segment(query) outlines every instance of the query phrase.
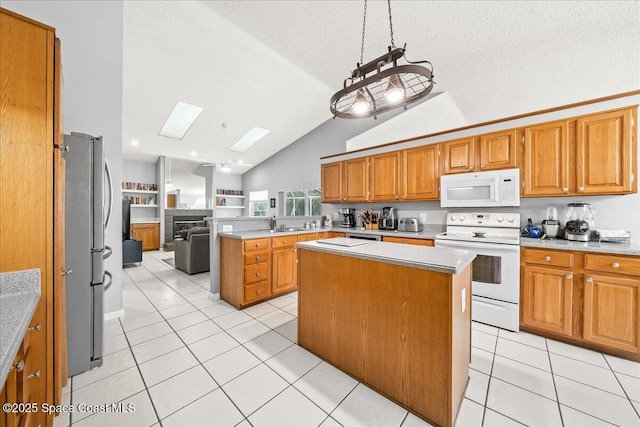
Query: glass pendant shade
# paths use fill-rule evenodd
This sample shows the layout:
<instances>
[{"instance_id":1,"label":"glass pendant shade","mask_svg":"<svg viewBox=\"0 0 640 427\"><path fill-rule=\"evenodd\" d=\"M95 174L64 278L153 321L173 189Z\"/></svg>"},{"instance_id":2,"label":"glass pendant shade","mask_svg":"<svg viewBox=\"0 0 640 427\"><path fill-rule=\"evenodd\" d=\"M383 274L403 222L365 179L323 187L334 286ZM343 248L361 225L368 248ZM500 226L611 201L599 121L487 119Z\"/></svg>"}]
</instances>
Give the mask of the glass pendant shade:
<instances>
[{"instance_id":1,"label":"glass pendant shade","mask_svg":"<svg viewBox=\"0 0 640 427\"><path fill-rule=\"evenodd\" d=\"M385 97L389 103L394 104L399 102L405 99L406 93L404 86L401 79L399 75L394 75L389 78L389 83L385 92Z\"/></svg>"},{"instance_id":2,"label":"glass pendant shade","mask_svg":"<svg viewBox=\"0 0 640 427\"><path fill-rule=\"evenodd\" d=\"M352 105L352 108L356 114L363 114L367 112L370 108L371 104L367 99L363 90L361 88L357 94L355 100Z\"/></svg>"}]
</instances>

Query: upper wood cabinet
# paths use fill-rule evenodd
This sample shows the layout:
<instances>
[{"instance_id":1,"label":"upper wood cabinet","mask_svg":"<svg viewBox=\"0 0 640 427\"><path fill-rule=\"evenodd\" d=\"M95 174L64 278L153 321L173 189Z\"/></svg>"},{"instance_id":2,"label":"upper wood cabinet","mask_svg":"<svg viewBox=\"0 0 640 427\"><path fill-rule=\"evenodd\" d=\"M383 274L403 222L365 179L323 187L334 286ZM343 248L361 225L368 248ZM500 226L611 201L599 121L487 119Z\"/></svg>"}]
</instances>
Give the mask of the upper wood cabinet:
<instances>
[{"instance_id":1,"label":"upper wood cabinet","mask_svg":"<svg viewBox=\"0 0 640 427\"><path fill-rule=\"evenodd\" d=\"M515 168L518 162L517 130L511 129L503 131L486 134L475 137L461 139L442 143L444 153L443 170L444 174Z\"/></svg>"},{"instance_id":2,"label":"upper wood cabinet","mask_svg":"<svg viewBox=\"0 0 640 427\"><path fill-rule=\"evenodd\" d=\"M578 118L576 126L576 189L579 194L612 194L636 191L637 185L634 175L636 168L636 146L635 135L636 109L629 108L615 111L600 113Z\"/></svg>"},{"instance_id":3,"label":"upper wood cabinet","mask_svg":"<svg viewBox=\"0 0 640 427\"><path fill-rule=\"evenodd\" d=\"M399 199L400 195L400 152L396 151L395 152L380 154L369 157L369 201L386 201Z\"/></svg>"},{"instance_id":4,"label":"upper wood cabinet","mask_svg":"<svg viewBox=\"0 0 640 427\"><path fill-rule=\"evenodd\" d=\"M439 160L441 147L441 144L434 144L401 151L401 188L402 200L438 200L440 196L439 190L440 164Z\"/></svg>"},{"instance_id":5,"label":"upper wood cabinet","mask_svg":"<svg viewBox=\"0 0 640 427\"><path fill-rule=\"evenodd\" d=\"M342 173L343 169L342 162L334 162L336 163L323 164L321 167L321 175L322 203L336 203L342 201Z\"/></svg>"},{"instance_id":6,"label":"upper wood cabinet","mask_svg":"<svg viewBox=\"0 0 640 427\"><path fill-rule=\"evenodd\" d=\"M357 202L368 201L369 167L368 157L360 158L343 161L343 201L348 202Z\"/></svg>"},{"instance_id":7,"label":"upper wood cabinet","mask_svg":"<svg viewBox=\"0 0 640 427\"><path fill-rule=\"evenodd\" d=\"M566 120L524 128L524 149L522 178L524 185L523 194L530 196L567 195L570 189L570 175L571 169L570 165L569 136L569 124Z\"/></svg>"},{"instance_id":8,"label":"upper wood cabinet","mask_svg":"<svg viewBox=\"0 0 640 427\"><path fill-rule=\"evenodd\" d=\"M479 137L480 143L480 170L490 170L514 168L517 166L517 131L513 129L482 135Z\"/></svg>"},{"instance_id":9,"label":"upper wood cabinet","mask_svg":"<svg viewBox=\"0 0 640 427\"><path fill-rule=\"evenodd\" d=\"M575 119L541 124L525 128L524 133L522 184L522 196L550 196L610 194L623 194L637 191L637 184L634 174L637 159L635 135L636 108L627 108L619 110L587 115Z\"/></svg>"},{"instance_id":10,"label":"upper wood cabinet","mask_svg":"<svg viewBox=\"0 0 640 427\"><path fill-rule=\"evenodd\" d=\"M475 170L475 145L476 138L467 138L445 142L441 145L444 152L444 159L443 174L449 174L467 172L471 172Z\"/></svg>"}]
</instances>

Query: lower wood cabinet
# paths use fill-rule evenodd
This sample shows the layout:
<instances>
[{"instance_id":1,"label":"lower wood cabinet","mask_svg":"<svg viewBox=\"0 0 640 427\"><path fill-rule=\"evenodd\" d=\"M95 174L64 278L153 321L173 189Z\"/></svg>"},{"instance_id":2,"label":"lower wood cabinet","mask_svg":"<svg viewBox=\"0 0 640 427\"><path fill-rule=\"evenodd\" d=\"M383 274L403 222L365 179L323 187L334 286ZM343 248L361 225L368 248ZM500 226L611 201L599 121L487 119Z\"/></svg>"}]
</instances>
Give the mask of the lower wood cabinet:
<instances>
[{"instance_id":1,"label":"lower wood cabinet","mask_svg":"<svg viewBox=\"0 0 640 427\"><path fill-rule=\"evenodd\" d=\"M622 255L522 248L521 286L521 329L598 351L633 360L640 361L640 258Z\"/></svg>"},{"instance_id":2,"label":"lower wood cabinet","mask_svg":"<svg viewBox=\"0 0 640 427\"><path fill-rule=\"evenodd\" d=\"M133 223L131 226L131 239L142 240L142 251L154 250L158 250L160 242L160 223Z\"/></svg>"},{"instance_id":3,"label":"lower wood cabinet","mask_svg":"<svg viewBox=\"0 0 640 427\"><path fill-rule=\"evenodd\" d=\"M434 246L434 241L430 239L407 238L403 237L383 236L383 241L385 242L398 243L418 245L427 246Z\"/></svg>"},{"instance_id":4,"label":"lower wood cabinet","mask_svg":"<svg viewBox=\"0 0 640 427\"><path fill-rule=\"evenodd\" d=\"M298 241L306 241L317 240L322 232L297 235L287 235L268 238L242 240L223 237L220 240L220 284L221 298L237 308L241 308L297 290L297 250L295 246Z\"/></svg>"}]
</instances>

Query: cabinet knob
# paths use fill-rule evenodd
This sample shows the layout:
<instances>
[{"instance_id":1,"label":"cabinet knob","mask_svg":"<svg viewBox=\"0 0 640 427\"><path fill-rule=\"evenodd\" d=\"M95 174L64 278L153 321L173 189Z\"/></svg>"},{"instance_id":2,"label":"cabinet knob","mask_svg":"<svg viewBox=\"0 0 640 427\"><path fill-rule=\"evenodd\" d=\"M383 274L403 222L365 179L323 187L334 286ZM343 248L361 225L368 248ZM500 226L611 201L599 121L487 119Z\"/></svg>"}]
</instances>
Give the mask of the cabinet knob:
<instances>
[{"instance_id":1,"label":"cabinet knob","mask_svg":"<svg viewBox=\"0 0 640 427\"><path fill-rule=\"evenodd\" d=\"M551 257L549 256L545 256L545 261L551 261Z\"/></svg>"},{"instance_id":2,"label":"cabinet knob","mask_svg":"<svg viewBox=\"0 0 640 427\"><path fill-rule=\"evenodd\" d=\"M260 260L260 256L256 256L256 261L259 261Z\"/></svg>"},{"instance_id":3,"label":"cabinet knob","mask_svg":"<svg viewBox=\"0 0 640 427\"><path fill-rule=\"evenodd\" d=\"M254 246L259 247L260 245L260 243L256 243L256 245Z\"/></svg>"},{"instance_id":4,"label":"cabinet knob","mask_svg":"<svg viewBox=\"0 0 640 427\"><path fill-rule=\"evenodd\" d=\"M594 281L593 280L591 277L587 277L586 280L586 281L590 283Z\"/></svg>"},{"instance_id":5,"label":"cabinet knob","mask_svg":"<svg viewBox=\"0 0 640 427\"><path fill-rule=\"evenodd\" d=\"M287 240L283 240L283 244L286 244L287 242Z\"/></svg>"},{"instance_id":6,"label":"cabinet knob","mask_svg":"<svg viewBox=\"0 0 640 427\"><path fill-rule=\"evenodd\" d=\"M41 324L39 323L35 324L37 325L28 328L27 331L40 331L41 329Z\"/></svg>"},{"instance_id":7,"label":"cabinet knob","mask_svg":"<svg viewBox=\"0 0 640 427\"><path fill-rule=\"evenodd\" d=\"M259 277L260 276L260 272L256 272L256 276Z\"/></svg>"},{"instance_id":8,"label":"cabinet knob","mask_svg":"<svg viewBox=\"0 0 640 427\"><path fill-rule=\"evenodd\" d=\"M485 169L486 167L486 165L481 165L481 169Z\"/></svg>"},{"instance_id":9,"label":"cabinet knob","mask_svg":"<svg viewBox=\"0 0 640 427\"><path fill-rule=\"evenodd\" d=\"M472 166L471 166L467 169L472 170L475 168Z\"/></svg>"},{"instance_id":10,"label":"cabinet knob","mask_svg":"<svg viewBox=\"0 0 640 427\"><path fill-rule=\"evenodd\" d=\"M568 187L562 187L562 191L566 193L567 191L568 193Z\"/></svg>"},{"instance_id":11,"label":"cabinet knob","mask_svg":"<svg viewBox=\"0 0 640 427\"><path fill-rule=\"evenodd\" d=\"M565 277L567 279L572 279L572 277L573 277L571 273L570 274L566 274Z\"/></svg>"},{"instance_id":12,"label":"cabinet knob","mask_svg":"<svg viewBox=\"0 0 640 427\"><path fill-rule=\"evenodd\" d=\"M15 365L10 367L9 370L13 370L14 369L18 372L19 372L23 371L24 367L25 364L23 359L20 359L18 363Z\"/></svg>"},{"instance_id":13,"label":"cabinet knob","mask_svg":"<svg viewBox=\"0 0 640 427\"><path fill-rule=\"evenodd\" d=\"M261 290L257 290L256 293L257 295L261 294L262 291Z\"/></svg>"},{"instance_id":14,"label":"cabinet knob","mask_svg":"<svg viewBox=\"0 0 640 427\"><path fill-rule=\"evenodd\" d=\"M32 374L29 375L25 378L29 379L33 378L36 377L34 378L39 378L41 374L40 375L40 370L38 370Z\"/></svg>"},{"instance_id":15,"label":"cabinet knob","mask_svg":"<svg viewBox=\"0 0 640 427\"><path fill-rule=\"evenodd\" d=\"M620 266L620 264L616 262L614 262L611 264L613 268L619 268Z\"/></svg>"},{"instance_id":16,"label":"cabinet knob","mask_svg":"<svg viewBox=\"0 0 640 427\"><path fill-rule=\"evenodd\" d=\"M584 191L584 187L580 186L582 187L579 187L577 188L578 192L582 192Z\"/></svg>"},{"instance_id":17,"label":"cabinet knob","mask_svg":"<svg viewBox=\"0 0 640 427\"><path fill-rule=\"evenodd\" d=\"M72 273L72 269L70 268L68 269L67 269L61 273L61 275L66 276L71 274Z\"/></svg>"}]
</instances>

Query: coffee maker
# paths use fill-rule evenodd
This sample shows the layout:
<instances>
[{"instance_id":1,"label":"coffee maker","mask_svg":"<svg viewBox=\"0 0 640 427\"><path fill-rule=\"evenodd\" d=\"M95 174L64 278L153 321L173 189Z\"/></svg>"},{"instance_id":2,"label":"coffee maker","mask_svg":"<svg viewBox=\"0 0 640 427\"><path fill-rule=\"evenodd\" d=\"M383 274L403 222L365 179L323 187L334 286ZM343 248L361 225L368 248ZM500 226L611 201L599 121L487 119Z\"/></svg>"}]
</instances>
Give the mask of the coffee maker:
<instances>
[{"instance_id":1,"label":"coffee maker","mask_svg":"<svg viewBox=\"0 0 640 427\"><path fill-rule=\"evenodd\" d=\"M383 206L379 224L379 229L384 230L398 230L398 217L396 208L392 207L384 207Z\"/></svg>"},{"instance_id":2,"label":"coffee maker","mask_svg":"<svg viewBox=\"0 0 640 427\"><path fill-rule=\"evenodd\" d=\"M557 208L553 205L547 205L547 215L546 219L542 221L542 231L548 238L552 239L556 238L560 231L560 222L558 218Z\"/></svg>"},{"instance_id":3,"label":"coffee maker","mask_svg":"<svg viewBox=\"0 0 640 427\"><path fill-rule=\"evenodd\" d=\"M355 217L355 209L353 208L339 208L338 213L343 216L343 223L339 225L340 227L347 228L352 228L356 226Z\"/></svg>"}]
</instances>

